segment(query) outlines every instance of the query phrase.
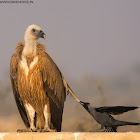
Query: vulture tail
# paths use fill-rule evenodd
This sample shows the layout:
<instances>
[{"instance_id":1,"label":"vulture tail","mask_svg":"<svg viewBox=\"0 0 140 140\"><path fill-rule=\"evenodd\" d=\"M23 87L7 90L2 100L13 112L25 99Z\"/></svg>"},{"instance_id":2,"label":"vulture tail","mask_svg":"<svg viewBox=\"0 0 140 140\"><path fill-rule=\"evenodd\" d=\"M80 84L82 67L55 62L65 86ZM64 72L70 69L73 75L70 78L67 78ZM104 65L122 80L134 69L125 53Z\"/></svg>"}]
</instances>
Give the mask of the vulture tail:
<instances>
[{"instance_id":1,"label":"vulture tail","mask_svg":"<svg viewBox=\"0 0 140 140\"><path fill-rule=\"evenodd\" d=\"M80 102L80 101L76 96L68 84L64 78L63 76L63 82L65 87L68 94L70 93L79 104Z\"/></svg>"}]
</instances>

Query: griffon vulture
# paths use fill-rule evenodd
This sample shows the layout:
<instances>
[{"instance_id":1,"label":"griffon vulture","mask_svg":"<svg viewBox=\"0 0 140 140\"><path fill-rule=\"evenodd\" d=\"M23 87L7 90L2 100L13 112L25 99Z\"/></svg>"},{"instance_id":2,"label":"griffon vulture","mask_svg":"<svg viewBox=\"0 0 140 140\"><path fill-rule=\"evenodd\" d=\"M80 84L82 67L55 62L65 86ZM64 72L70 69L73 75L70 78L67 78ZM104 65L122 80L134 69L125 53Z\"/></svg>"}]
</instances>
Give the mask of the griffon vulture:
<instances>
[{"instance_id":1,"label":"griffon vulture","mask_svg":"<svg viewBox=\"0 0 140 140\"><path fill-rule=\"evenodd\" d=\"M59 69L51 58L45 51L45 47L42 43L36 42L40 38L45 38L45 34L39 26L35 25L30 25L26 30L23 42L19 42L15 49L16 53L12 55L10 65L10 76L14 95L17 106L24 123L27 128L22 130L20 128L19 131L26 132L34 132L38 131L42 132L61 131L62 115L63 113L64 103L66 96L66 92L71 92Z\"/></svg>"}]
</instances>

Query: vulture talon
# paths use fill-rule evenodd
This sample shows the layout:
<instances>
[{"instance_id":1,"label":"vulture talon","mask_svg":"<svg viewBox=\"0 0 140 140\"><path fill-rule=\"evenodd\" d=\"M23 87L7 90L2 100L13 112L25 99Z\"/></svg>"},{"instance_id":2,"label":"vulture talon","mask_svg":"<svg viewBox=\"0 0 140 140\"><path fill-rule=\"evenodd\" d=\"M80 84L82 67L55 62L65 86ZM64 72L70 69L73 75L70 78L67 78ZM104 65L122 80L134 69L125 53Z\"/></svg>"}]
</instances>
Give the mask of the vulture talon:
<instances>
[{"instance_id":1,"label":"vulture talon","mask_svg":"<svg viewBox=\"0 0 140 140\"><path fill-rule=\"evenodd\" d=\"M27 129L19 129L16 131L20 133L25 132L33 132L31 130Z\"/></svg>"},{"instance_id":2,"label":"vulture talon","mask_svg":"<svg viewBox=\"0 0 140 140\"><path fill-rule=\"evenodd\" d=\"M40 131L42 132L57 132L56 129L45 128Z\"/></svg>"}]
</instances>

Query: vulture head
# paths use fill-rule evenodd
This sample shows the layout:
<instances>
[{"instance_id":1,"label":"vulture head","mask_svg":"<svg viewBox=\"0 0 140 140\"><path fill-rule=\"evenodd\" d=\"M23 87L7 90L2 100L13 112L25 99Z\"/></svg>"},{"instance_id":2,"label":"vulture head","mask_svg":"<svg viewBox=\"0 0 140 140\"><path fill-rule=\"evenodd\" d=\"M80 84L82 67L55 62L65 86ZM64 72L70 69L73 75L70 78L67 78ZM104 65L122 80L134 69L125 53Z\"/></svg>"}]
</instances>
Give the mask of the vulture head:
<instances>
[{"instance_id":1,"label":"vulture head","mask_svg":"<svg viewBox=\"0 0 140 140\"><path fill-rule=\"evenodd\" d=\"M29 26L28 26L27 30L26 28L24 39L27 40L29 39L36 40L40 38L44 38L45 40L46 35L45 34L39 26L35 25L31 25Z\"/></svg>"}]
</instances>

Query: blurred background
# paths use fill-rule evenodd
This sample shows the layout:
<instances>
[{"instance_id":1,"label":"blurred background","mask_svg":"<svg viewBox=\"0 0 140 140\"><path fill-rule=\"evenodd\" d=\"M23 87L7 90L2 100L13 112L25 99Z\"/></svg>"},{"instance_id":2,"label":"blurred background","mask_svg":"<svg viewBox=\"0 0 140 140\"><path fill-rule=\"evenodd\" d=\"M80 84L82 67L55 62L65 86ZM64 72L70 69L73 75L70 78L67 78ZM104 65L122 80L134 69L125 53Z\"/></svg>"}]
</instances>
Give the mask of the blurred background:
<instances>
[{"instance_id":1,"label":"blurred background","mask_svg":"<svg viewBox=\"0 0 140 140\"><path fill-rule=\"evenodd\" d=\"M62 72L65 78L77 96L80 100L89 102L95 106L110 106L115 105L140 106L140 7L140 0L134 0L78 0L32 0L33 4L4 4L0 3L0 127L0 131L15 131L19 128L23 128L25 127L21 119L16 106L12 92L9 74L9 68L10 58L14 51L15 47L20 40L24 40L24 33L27 27L31 24L39 25L47 35L46 40L38 40L45 44L48 52ZM101 126L87 113L85 109L81 106L69 95L68 95L65 103L62 128L62 131L92 131ZM136 122L140 122L140 109L113 117L122 120ZM140 126L126 126L124 127L119 127L118 131L140 131Z\"/></svg>"}]
</instances>

